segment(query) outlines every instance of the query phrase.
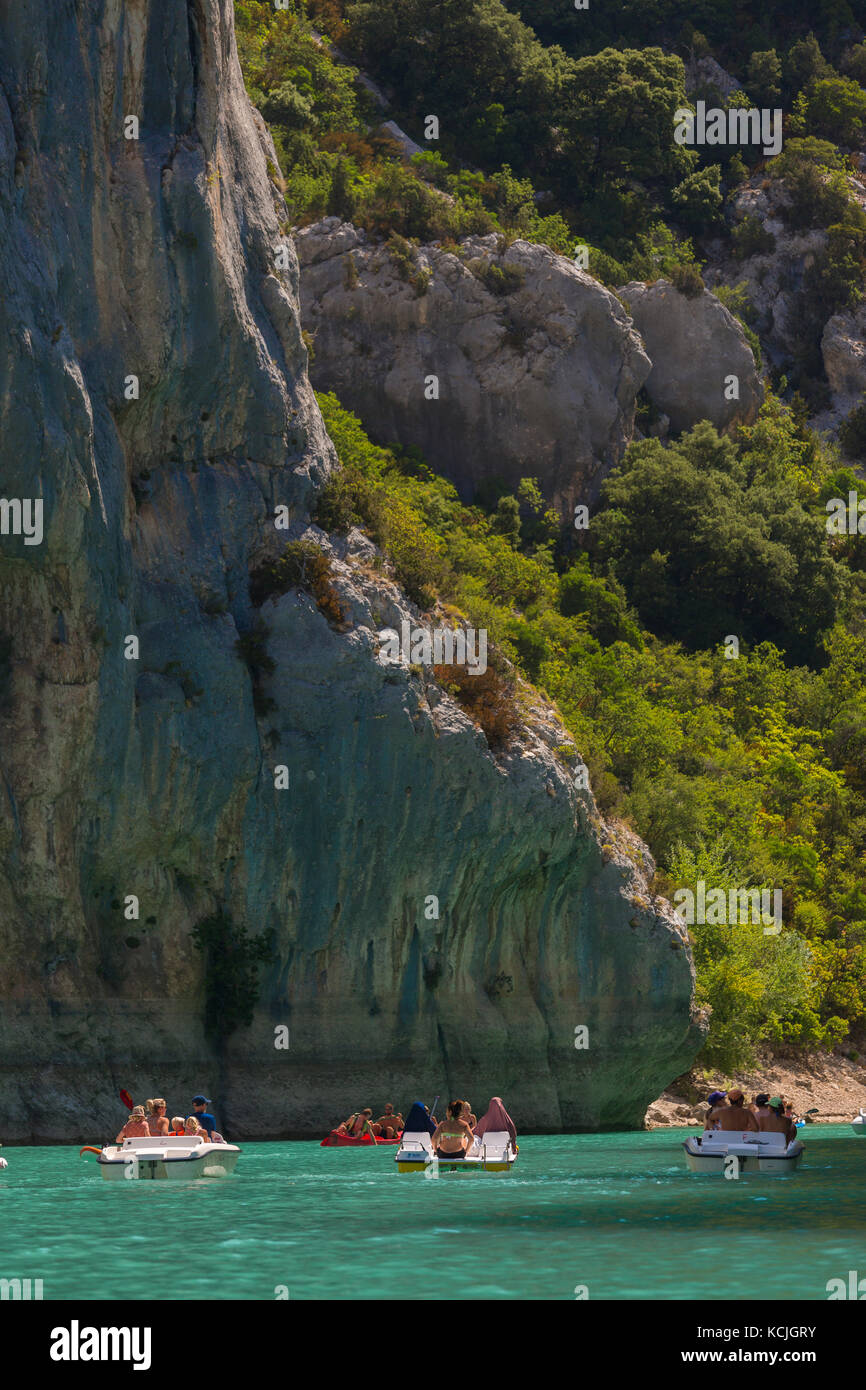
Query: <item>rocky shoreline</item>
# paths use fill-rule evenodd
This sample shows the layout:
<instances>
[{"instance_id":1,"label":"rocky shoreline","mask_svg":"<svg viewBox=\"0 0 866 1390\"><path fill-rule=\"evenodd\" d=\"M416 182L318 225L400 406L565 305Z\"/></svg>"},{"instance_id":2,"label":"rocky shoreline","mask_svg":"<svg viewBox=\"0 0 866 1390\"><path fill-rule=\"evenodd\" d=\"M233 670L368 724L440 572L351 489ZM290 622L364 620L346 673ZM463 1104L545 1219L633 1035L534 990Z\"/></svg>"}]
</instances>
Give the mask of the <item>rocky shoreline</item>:
<instances>
[{"instance_id":1,"label":"rocky shoreline","mask_svg":"<svg viewBox=\"0 0 866 1390\"><path fill-rule=\"evenodd\" d=\"M795 1057L765 1052L757 1057L755 1065L729 1075L717 1070L696 1067L675 1080L648 1109L643 1128L702 1126L706 1111L706 1097L715 1089L741 1088L750 1100L760 1090L776 1093L793 1102L796 1113L811 1123L824 1124L849 1122L866 1103L866 1059L838 1053L814 1052ZM817 1115L806 1117L806 1111L817 1106Z\"/></svg>"}]
</instances>

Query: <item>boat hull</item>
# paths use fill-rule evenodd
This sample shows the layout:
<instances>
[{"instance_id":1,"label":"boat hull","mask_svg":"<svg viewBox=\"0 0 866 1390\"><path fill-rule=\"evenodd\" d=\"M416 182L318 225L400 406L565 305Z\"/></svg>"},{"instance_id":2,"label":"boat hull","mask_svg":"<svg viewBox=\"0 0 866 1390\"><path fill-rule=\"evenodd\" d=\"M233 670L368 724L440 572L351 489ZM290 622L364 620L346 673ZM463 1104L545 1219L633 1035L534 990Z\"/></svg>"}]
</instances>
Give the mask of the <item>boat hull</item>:
<instances>
[{"instance_id":1,"label":"boat hull","mask_svg":"<svg viewBox=\"0 0 866 1390\"><path fill-rule=\"evenodd\" d=\"M412 1159L401 1159L399 1154L394 1158L399 1173L416 1172L425 1172L430 1168L432 1176L456 1173L465 1176L476 1176L482 1173L511 1173L516 1158L502 1160L487 1160L480 1158L469 1158L452 1162L445 1160L430 1159L425 1162Z\"/></svg>"},{"instance_id":2,"label":"boat hull","mask_svg":"<svg viewBox=\"0 0 866 1390\"><path fill-rule=\"evenodd\" d=\"M853 1130L858 1137L866 1137L866 1116L861 1114L850 1123Z\"/></svg>"},{"instance_id":3,"label":"boat hull","mask_svg":"<svg viewBox=\"0 0 866 1390\"><path fill-rule=\"evenodd\" d=\"M96 1159L102 1176L106 1181L150 1181L154 1180L185 1181L226 1177L234 1171L241 1151L235 1146L221 1144L201 1145L201 1151L175 1154L153 1150L137 1152L120 1149L107 1149Z\"/></svg>"},{"instance_id":4,"label":"boat hull","mask_svg":"<svg viewBox=\"0 0 866 1390\"><path fill-rule=\"evenodd\" d=\"M801 1141L795 1140L785 1148L775 1152L751 1143L732 1143L715 1151L703 1149L697 1136L691 1136L683 1144L688 1170L697 1173L722 1174L731 1169L727 1166L731 1157L737 1158L737 1173L756 1173L782 1175L793 1174L802 1162L804 1147Z\"/></svg>"}]
</instances>

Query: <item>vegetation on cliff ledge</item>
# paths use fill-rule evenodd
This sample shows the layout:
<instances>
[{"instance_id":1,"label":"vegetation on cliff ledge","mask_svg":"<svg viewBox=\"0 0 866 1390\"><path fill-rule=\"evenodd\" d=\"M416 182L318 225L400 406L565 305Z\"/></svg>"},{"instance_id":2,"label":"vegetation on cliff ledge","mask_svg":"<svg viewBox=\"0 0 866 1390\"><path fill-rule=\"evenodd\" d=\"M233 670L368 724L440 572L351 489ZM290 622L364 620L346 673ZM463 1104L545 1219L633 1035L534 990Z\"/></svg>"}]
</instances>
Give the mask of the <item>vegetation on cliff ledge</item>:
<instances>
[{"instance_id":1,"label":"vegetation on cliff ledge","mask_svg":"<svg viewBox=\"0 0 866 1390\"><path fill-rule=\"evenodd\" d=\"M607 485L588 550L569 549L531 478L512 496L488 497L486 507L463 505L451 484L433 474L416 453L377 448L332 394L318 400L343 465L320 498L317 520L331 530L359 523L372 534L424 604L438 595L466 617L555 703L587 766L600 808L636 828L658 859L660 891L696 886L781 888L785 930L776 938L753 926L693 927L699 998L715 1010L707 1057L720 1065L738 1065L759 1041L809 1044L859 1040L866 1024L866 704L866 538L844 536L827 547L824 500L847 492L851 476L772 395L757 421L732 443L703 423L662 455L651 440L633 445ZM729 626L731 612L741 612L756 574L772 591L773 641L760 624ZM686 544L674 547L671 526L683 521L677 505L693 518ZM736 660L726 659L724 638L735 629L745 634ZM671 515L651 488L677 490Z\"/></svg>"}]
</instances>

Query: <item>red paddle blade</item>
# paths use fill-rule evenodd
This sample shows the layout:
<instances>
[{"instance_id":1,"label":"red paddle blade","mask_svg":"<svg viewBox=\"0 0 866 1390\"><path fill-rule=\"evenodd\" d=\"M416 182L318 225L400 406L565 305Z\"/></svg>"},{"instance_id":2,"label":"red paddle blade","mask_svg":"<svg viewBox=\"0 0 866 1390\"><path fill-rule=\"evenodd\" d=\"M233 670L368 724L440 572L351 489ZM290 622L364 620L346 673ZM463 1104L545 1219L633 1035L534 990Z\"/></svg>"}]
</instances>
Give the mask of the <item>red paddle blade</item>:
<instances>
[{"instance_id":1,"label":"red paddle blade","mask_svg":"<svg viewBox=\"0 0 866 1390\"><path fill-rule=\"evenodd\" d=\"M127 1089L121 1089L119 1095L121 1100L128 1110L132 1111L134 1104L131 1096Z\"/></svg>"}]
</instances>

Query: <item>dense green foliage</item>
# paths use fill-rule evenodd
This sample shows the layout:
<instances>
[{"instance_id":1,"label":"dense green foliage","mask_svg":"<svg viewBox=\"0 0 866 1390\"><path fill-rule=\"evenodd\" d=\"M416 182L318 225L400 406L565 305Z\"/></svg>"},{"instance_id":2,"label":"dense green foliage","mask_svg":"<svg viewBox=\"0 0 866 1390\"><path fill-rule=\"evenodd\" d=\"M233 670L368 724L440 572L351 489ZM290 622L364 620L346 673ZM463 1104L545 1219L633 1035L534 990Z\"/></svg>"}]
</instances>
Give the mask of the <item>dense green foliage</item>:
<instances>
[{"instance_id":1,"label":"dense green foliage","mask_svg":"<svg viewBox=\"0 0 866 1390\"><path fill-rule=\"evenodd\" d=\"M866 1029L866 892L858 885L866 857L866 537L826 535L824 502L858 488L857 478L803 426L805 414L828 403L820 339L829 315L860 303L866 271L866 216L852 195L850 153L866 132L866 45L848 0L768 0L758 9L735 0L625 0L578 11L565 0L297 0L286 13L265 0L234 0L247 88L272 126L292 222L337 213L385 240L398 272L423 296L428 285L416 262L416 243L493 231L543 242L565 254L586 243L591 273L610 286L665 276L687 294L699 293L710 241L741 262L773 252L777 240L756 216L735 220L729 198L746 179L783 194L787 228L828 233L793 289L798 338L778 387L791 404L770 395L757 423L728 441L703 424L668 447L651 438L633 445L606 485L583 548L566 541L530 476L511 497L492 486L470 508L414 454L378 450L332 396L320 401L344 468L320 497L318 519L329 530L362 524L384 551L401 586L423 608L442 601L489 631L499 664L473 714L495 744L508 737L514 711L503 658L548 693L574 738L603 811L633 824L656 854L662 891L697 883L782 888L785 931L776 938L757 928L693 928L700 997L714 1008L709 1060L733 1066L757 1040L831 1042ZM674 112L701 97L716 106L767 105L785 110L785 147L769 162L757 146L686 148L672 140ZM392 115L425 152L408 162L381 126L382 112L346 63L313 37L310 20L388 91ZM326 575L312 575L316 557L291 554L263 579L263 593L304 581L327 611ZM711 85L685 96L686 63L708 55L731 69L745 88L726 99ZM716 291L742 322L759 361L755 312L744 283ZM866 404L853 411L839 437L851 458L866 458ZM261 704L266 655L257 629L240 641ZM655 412L642 392L638 422L647 429ZM425 137L430 114L439 118L438 140ZM495 291L497 267L476 262ZM440 676L465 703L456 673Z\"/></svg>"},{"instance_id":2,"label":"dense green foliage","mask_svg":"<svg viewBox=\"0 0 866 1390\"><path fill-rule=\"evenodd\" d=\"M643 621L653 631L679 640L692 649L718 643L730 632L751 645L771 640L794 659L815 662L820 659L822 638L835 620L840 586L836 564L828 552L825 521L808 514L784 475L772 479L749 448L738 449L705 422L667 449L655 438L635 443L605 489L606 507L592 526L599 557L623 585Z\"/></svg>"},{"instance_id":3,"label":"dense green foliage","mask_svg":"<svg viewBox=\"0 0 866 1390\"><path fill-rule=\"evenodd\" d=\"M376 448L332 395L321 395L320 406L344 467L322 496L318 520L331 528L363 524L391 558L397 575L427 605L437 595L490 634L490 642L554 700L585 761L602 810L633 824L656 854L663 892L704 879L710 886L771 886L782 890L785 928L778 938L751 927L693 927L700 994L716 1011L708 1057L732 1066L760 1039L829 1043L862 1030L866 1019L866 894L860 885L866 863L866 635L860 570L865 539L844 537L828 548L823 501L846 494L849 478L774 397L735 445L702 424L667 454L651 441L633 445L605 488L605 503L591 524L592 552L565 553L552 542L553 523L530 480L505 507L500 499L489 512L462 504L453 488L412 456ZM651 617L660 624L654 633L629 606L630 568L619 579L623 533L637 540L643 527L642 554L664 537L677 559L664 581L685 591ZM749 609L750 583L772 586L778 632L793 654L763 636L759 606ZM690 615L693 652L668 640L680 606ZM729 582L722 613L713 587L704 589L707 569ZM803 567L813 570L818 590L809 614ZM723 641L732 634L740 637L739 658L727 660ZM816 664L795 664L806 645Z\"/></svg>"}]
</instances>

